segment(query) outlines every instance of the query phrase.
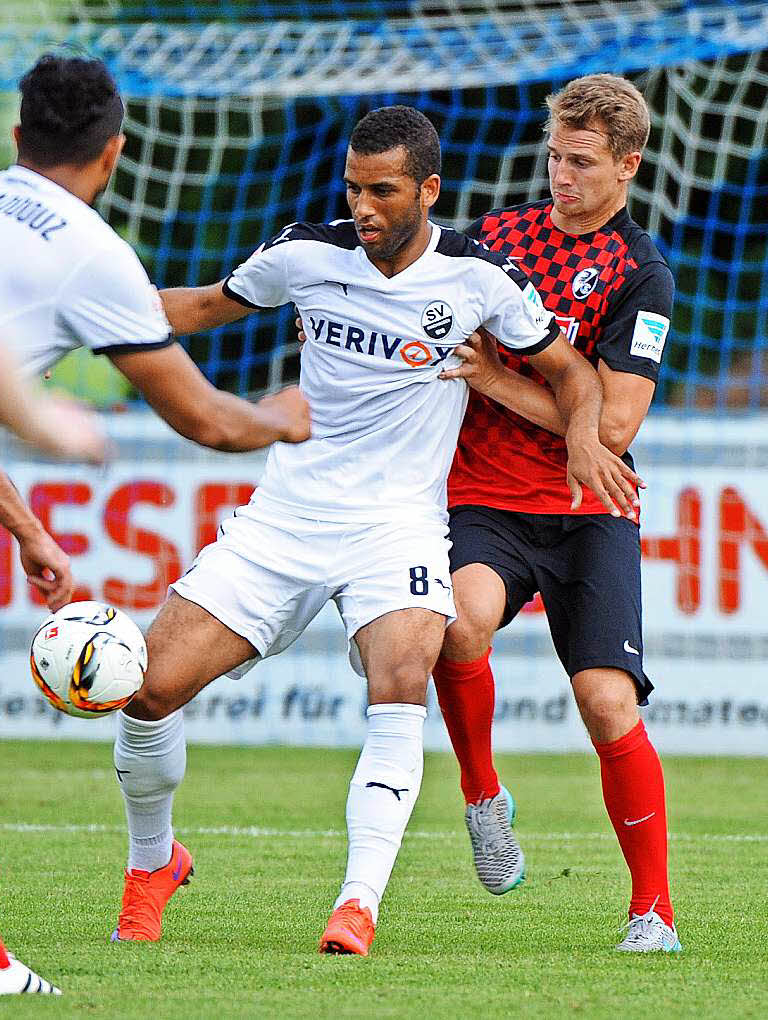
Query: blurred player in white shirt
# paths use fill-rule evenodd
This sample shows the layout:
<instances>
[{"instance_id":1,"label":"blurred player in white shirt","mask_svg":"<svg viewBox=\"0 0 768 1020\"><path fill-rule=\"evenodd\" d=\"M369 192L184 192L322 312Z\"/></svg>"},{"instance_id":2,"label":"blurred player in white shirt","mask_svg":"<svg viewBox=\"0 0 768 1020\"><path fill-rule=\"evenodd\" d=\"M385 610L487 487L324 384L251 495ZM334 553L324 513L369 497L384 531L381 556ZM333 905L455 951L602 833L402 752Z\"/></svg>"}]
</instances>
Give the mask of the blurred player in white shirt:
<instances>
[{"instance_id":1,"label":"blurred player in white shirt","mask_svg":"<svg viewBox=\"0 0 768 1020\"><path fill-rule=\"evenodd\" d=\"M46 55L21 79L21 123L13 129L18 149L18 162L0 174L0 337L10 346L24 374L42 374L68 352L82 346L107 356L176 432L203 445L230 452L258 449L276 441L301 442L309 436L308 404L296 386L252 404L212 386L173 337L160 301L133 249L108 226L91 206L107 185L125 141L121 129L124 107L114 82L102 61ZM36 568L27 574L55 610L70 600L72 584L67 557L46 546L45 577ZM0 523L34 531L34 517L24 509L8 479L0 471L0 491L13 506L13 516Z\"/></svg>"},{"instance_id":2,"label":"blurred player in white shirt","mask_svg":"<svg viewBox=\"0 0 768 1020\"><path fill-rule=\"evenodd\" d=\"M47 55L23 77L20 124L14 129L19 161L0 175L0 336L26 375L41 374L67 353L83 345L107 357L176 431L202 445L231 452L262 448L274 442L301 443L309 437L309 408L296 386L253 404L214 388L173 338L161 303L134 251L90 208L110 178L125 141L121 131L124 108L113 79L101 61ZM57 455L100 462L106 445L89 415L64 402L29 403L29 392L13 389L13 377L6 374L0 386L5 410L0 418L28 440ZM0 522L19 540L21 559L29 582L42 592L51 611L70 602L73 586L69 560L28 509L7 476L0 472ZM0 992L50 992L52 987L5 952L0 943Z\"/></svg>"},{"instance_id":3,"label":"blurred player in white shirt","mask_svg":"<svg viewBox=\"0 0 768 1020\"><path fill-rule=\"evenodd\" d=\"M90 207L108 183L125 141L121 128L124 108L115 83L101 61L47 55L23 77L20 124L13 130L18 147L18 162L0 174L0 224L4 244L0 250L0 334L11 344L25 373L41 374L68 352L82 346L107 357L176 431L202 445L230 452L258 449L275 441L302 442L309 434L308 407L296 386L253 404L212 387L174 338L161 303L133 249Z\"/></svg>"},{"instance_id":4,"label":"blurred player in white shirt","mask_svg":"<svg viewBox=\"0 0 768 1020\"><path fill-rule=\"evenodd\" d=\"M54 456L100 463L104 458L107 447L105 436L95 416L68 402L48 396L23 379L12 355L0 338L0 424L31 444ZM48 601L54 606L63 595L66 602L71 595L71 583L66 556L30 512L8 480L0 474L0 522L12 532L20 543L21 558L30 578L45 582L54 581L52 566L59 568L61 590L55 590ZM8 952L0 938L0 995L37 993L59 995L61 991Z\"/></svg>"},{"instance_id":5,"label":"blurred player in white shirt","mask_svg":"<svg viewBox=\"0 0 768 1020\"><path fill-rule=\"evenodd\" d=\"M568 425L569 473L579 482L609 493L628 509L633 473L598 442L597 430L601 393L598 377L572 350L532 286L510 261L462 235L430 222L427 215L439 196L440 145L434 128L423 115L409 107L388 107L365 116L352 133L344 177L352 219L326 224L293 223L261 247L225 280L207 287L162 292L165 308L176 334L213 328L262 308L294 302L307 328L300 379L313 409L313 437L303 446L272 448L260 486L175 585L148 634L149 667L143 688L119 716L115 760L126 806L130 841L122 910L113 940L158 940L163 907L193 867L190 853L172 836L171 802L186 768L181 707L216 677L280 652L295 640L328 600L335 601L347 633L352 664L368 680L368 733L350 785L347 804L348 856L345 880L320 943L320 952L368 955L382 897L421 784L427 680L455 611L449 573L445 484L468 394L463 380L441 381L441 369L458 363L452 352L484 324L503 344L529 357L550 382Z\"/></svg>"}]
</instances>

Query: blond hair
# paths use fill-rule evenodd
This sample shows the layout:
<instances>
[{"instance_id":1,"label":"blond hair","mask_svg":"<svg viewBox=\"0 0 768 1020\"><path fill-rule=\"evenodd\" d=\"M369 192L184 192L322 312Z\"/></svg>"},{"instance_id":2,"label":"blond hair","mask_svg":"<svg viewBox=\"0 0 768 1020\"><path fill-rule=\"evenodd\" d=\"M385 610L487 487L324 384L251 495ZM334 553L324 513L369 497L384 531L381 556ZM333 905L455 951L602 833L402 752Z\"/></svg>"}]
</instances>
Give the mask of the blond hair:
<instances>
[{"instance_id":1,"label":"blond hair","mask_svg":"<svg viewBox=\"0 0 768 1020\"><path fill-rule=\"evenodd\" d=\"M570 81L562 90L546 98L549 116L544 129L548 134L556 123L575 130L599 127L607 136L609 148L616 160L631 152L642 151L648 140L650 129L649 112L643 96L633 83L622 77L605 73L584 76Z\"/></svg>"}]
</instances>

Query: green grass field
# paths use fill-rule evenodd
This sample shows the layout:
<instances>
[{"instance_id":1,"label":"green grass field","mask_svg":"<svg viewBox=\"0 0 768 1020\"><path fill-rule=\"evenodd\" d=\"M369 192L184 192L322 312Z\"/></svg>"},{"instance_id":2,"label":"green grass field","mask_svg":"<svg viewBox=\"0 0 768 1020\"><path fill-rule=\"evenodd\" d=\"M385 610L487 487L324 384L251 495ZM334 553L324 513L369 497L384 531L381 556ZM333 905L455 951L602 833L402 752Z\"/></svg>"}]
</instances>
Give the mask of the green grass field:
<instances>
[{"instance_id":1,"label":"green grass field","mask_svg":"<svg viewBox=\"0 0 768 1020\"><path fill-rule=\"evenodd\" d=\"M196 878L170 902L161 944L109 945L121 895L124 846L122 803L111 771L111 749L103 745L0 743L2 856L0 878L0 928L12 950L65 990L65 998L4 1000L3 1008L17 1016L116 1017L313 1017L559 1017L563 1016L764 1017L768 1011L768 812L768 760L668 759L673 892L684 951L679 957L628 957L614 952L628 893L628 877L601 804L596 764L590 756L503 756L503 776L520 801L519 832L529 859L529 877L522 889L497 899L486 894L474 878L456 785L456 766L450 755L428 754L422 792L385 900L372 954L368 959L320 957L315 949L345 865L344 800L355 753L310 750L190 748L187 777L176 801L176 831L196 856Z\"/></svg>"}]
</instances>

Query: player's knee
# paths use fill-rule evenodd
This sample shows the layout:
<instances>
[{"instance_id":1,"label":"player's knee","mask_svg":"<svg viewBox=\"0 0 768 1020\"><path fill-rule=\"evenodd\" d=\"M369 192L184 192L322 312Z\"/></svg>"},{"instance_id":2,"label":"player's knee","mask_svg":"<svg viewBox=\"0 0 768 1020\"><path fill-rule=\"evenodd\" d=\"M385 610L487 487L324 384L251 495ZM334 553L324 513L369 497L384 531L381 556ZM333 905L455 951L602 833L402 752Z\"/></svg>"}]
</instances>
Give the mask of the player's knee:
<instances>
[{"instance_id":1,"label":"player's knee","mask_svg":"<svg viewBox=\"0 0 768 1020\"><path fill-rule=\"evenodd\" d=\"M441 654L451 660L465 662L473 661L484 655L490 645L494 630L493 624L478 614L461 611L459 617L447 628Z\"/></svg>"},{"instance_id":2,"label":"player's knee","mask_svg":"<svg viewBox=\"0 0 768 1020\"><path fill-rule=\"evenodd\" d=\"M425 704L428 679L431 668L433 664L420 655L415 655L403 659L396 663L390 664L385 674L378 676L369 676L369 691L372 702L391 703Z\"/></svg>"},{"instance_id":3,"label":"player's knee","mask_svg":"<svg viewBox=\"0 0 768 1020\"><path fill-rule=\"evenodd\" d=\"M125 709L126 714L134 718L146 721L157 721L162 720L181 707L178 696L167 688L154 683L152 674L148 672L143 685Z\"/></svg>"},{"instance_id":4,"label":"player's knee","mask_svg":"<svg viewBox=\"0 0 768 1020\"><path fill-rule=\"evenodd\" d=\"M607 733L620 735L630 729L636 719L637 709L636 691L632 677L616 670L609 676L602 675L601 671L592 671L588 670L576 675L573 679L573 688L578 707L583 720L593 738L599 740Z\"/></svg>"}]
</instances>

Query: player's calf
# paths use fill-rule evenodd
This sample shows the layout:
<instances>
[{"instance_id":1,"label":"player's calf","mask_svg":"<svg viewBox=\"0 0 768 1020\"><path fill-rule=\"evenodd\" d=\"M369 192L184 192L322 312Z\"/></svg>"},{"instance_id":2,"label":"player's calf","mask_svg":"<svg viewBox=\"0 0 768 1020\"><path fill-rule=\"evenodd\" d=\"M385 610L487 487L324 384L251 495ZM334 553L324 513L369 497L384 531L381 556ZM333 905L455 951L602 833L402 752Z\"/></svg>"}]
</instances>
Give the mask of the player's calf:
<instances>
[{"instance_id":1,"label":"player's calf","mask_svg":"<svg viewBox=\"0 0 768 1020\"><path fill-rule=\"evenodd\" d=\"M368 733L349 788L346 810L348 838L348 855L345 879L333 909L339 908L349 900L357 900L361 910L369 910L373 925L377 922L380 902L388 883L405 830L420 790L423 768L423 742L422 733L426 710L423 706L404 704L377 705L368 708Z\"/></svg>"},{"instance_id":2,"label":"player's calf","mask_svg":"<svg viewBox=\"0 0 768 1020\"><path fill-rule=\"evenodd\" d=\"M362 926L372 939L380 904L402 841L403 835L421 786L423 767L423 723L427 713L424 704L428 674L438 653L444 630L444 617L431 611L411 609L385 614L357 632L356 639L369 684L368 732L350 785L347 803L348 857L345 878L320 949L324 952L352 952L366 956L368 947L355 934L348 948L332 948L342 944L337 929L340 917L347 927L351 915L359 928L366 913L370 919L370 928ZM355 910L350 914L349 902L355 903Z\"/></svg>"}]
</instances>

